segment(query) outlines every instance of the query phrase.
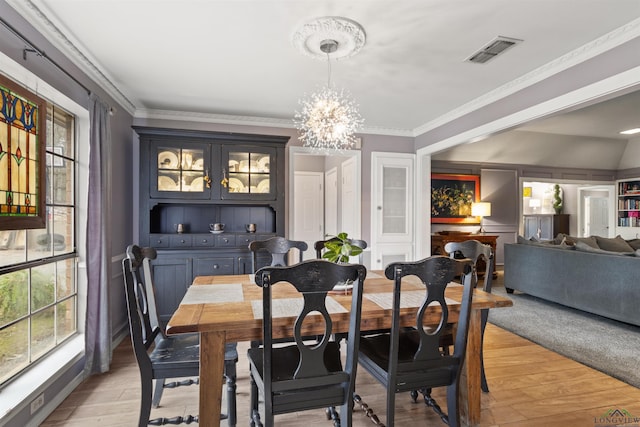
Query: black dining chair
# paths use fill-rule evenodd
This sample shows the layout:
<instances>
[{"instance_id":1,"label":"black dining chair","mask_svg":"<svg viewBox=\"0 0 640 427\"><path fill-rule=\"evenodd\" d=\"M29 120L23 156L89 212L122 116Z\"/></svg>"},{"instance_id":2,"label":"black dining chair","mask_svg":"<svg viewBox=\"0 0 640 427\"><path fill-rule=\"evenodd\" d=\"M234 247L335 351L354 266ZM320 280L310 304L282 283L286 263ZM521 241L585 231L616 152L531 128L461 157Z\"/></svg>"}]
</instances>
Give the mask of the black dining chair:
<instances>
[{"instance_id":1,"label":"black dining chair","mask_svg":"<svg viewBox=\"0 0 640 427\"><path fill-rule=\"evenodd\" d=\"M333 237L326 240L319 240L314 243L314 249L316 253L316 259L322 259L323 252L325 251L325 243L332 241L341 241L337 237ZM368 246L366 241L357 239L350 239L350 238L346 240L352 245L360 248L364 251ZM362 264L363 262L363 253L361 253L358 258L358 262Z\"/></svg>"},{"instance_id":2,"label":"black dining chair","mask_svg":"<svg viewBox=\"0 0 640 427\"><path fill-rule=\"evenodd\" d=\"M389 264L385 270L385 277L394 280L392 326L389 332L376 335L361 336L358 363L386 388L387 427L394 427L395 405L395 393L418 390L422 393L426 404L434 409L443 420L451 426L460 426L460 417L458 399L458 388L462 366L465 358L472 296L472 262L468 260L458 260L442 256L434 256L415 262L399 262ZM463 275L463 294L456 331L453 356L446 353L441 350L440 336L445 331L449 316L445 294L446 287L454 278ZM405 328L400 317L401 308L402 282L405 276L416 276L425 285L423 301L418 308L412 328ZM431 396L431 388L447 386L447 415L442 410ZM425 314L433 310L433 306L441 307L441 320L439 324L423 328ZM354 399L361 402L361 397L355 394Z\"/></svg>"},{"instance_id":3,"label":"black dining chair","mask_svg":"<svg viewBox=\"0 0 640 427\"><path fill-rule=\"evenodd\" d=\"M321 260L309 260L287 267L264 267L255 274L255 283L263 289L262 315L263 319L263 346L249 349L251 393L251 426L262 426L258 405L258 393L264 397L264 425L270 427L274 425L274 415L326 407L340 407L340 414L327 410L329 418L333 418L335 426L343 425L349 427L352 423L353 395L356 373L363 286L367 268L358 264L341 265ZM297 316L293 330L294 344L274 347L273 330L273 316L279 299L272 299L272 287L290 283L301 294L300 307L293 307L292 315ZM343 308L344 313L331 313L327 303L333 300L327 296L335 285L346 280L354 281L351 297L350 311ZM346 354L344 366L340 352L340 344L332 339L334 321L348 322L349 328L346 340ZM309 322L320 323L325 327L317 340L305 341L302 328ZM285 303L291 305L291 300Z\"/></svg>"},{"instance_id":4,"label":"black dining chair","mask_svg":"<svg viewBox=\"0 0 640 427\"><path fill-rule=\"evenodd\" d=\"M472 286L476 287L478 283L478 261L482 260L485 264L484 280L482 290L491 294L492 282L492 274L494 267L494 256L491 247L476 240L468 240L460 242L450 242L445 245L445 250L452 258L463 258L472 259L473 265ZM484 333L488 319L489 313L489 309L481 309L481 344L480 348L481 378L481 389L485 392L489 392L489 390L484 367L483 352Z\"/></svg>"},{"instance_id":5,"label":"black dining chair","mask_svg":"<svg viewBox=\"0 0 640 427\"><path fill-rule=\"evenodd\" d=\"M303 252L308 249L307 243L303 241L290 240L280 236L276 236L265 240L257 240L252 242L248 245L249 249L252 253L252 273L256 272L258 268L258 253L261 251L265 251L269 253L271 257L271 261L270 266L284 266L289 264L286 259L291 249L298 249L299 255L298 262L302 261L303 257Z\"/></svg>"},{"instance_id":6,"label":"black dining chair","mask_svg":"<svg viewBox=\"0 0 640 427\"><path fill-rule=\"evenodd\" d=\"M199 383L199 334L186 334L167 336L157 316L155 293L149 265L150 260L156 259L157 254L154 248L131 245L126 249L126 257L122 260L126 300L132 345L140 373L142 390L138 426L189 423L197 420L197 416L179 416L169 419L161 418L153 420L149 419L151 407L159 407L164 388L175 388ZM236 426L236 364L238 360L236 344L227 344L225 348L224 374L227 381L228 423L231 427ZM194 377L190 379L165 382L171 379L179 379L185 377ZM154 379L156 383L154 392L153 385Z\"/></svg>"}]
</instances>

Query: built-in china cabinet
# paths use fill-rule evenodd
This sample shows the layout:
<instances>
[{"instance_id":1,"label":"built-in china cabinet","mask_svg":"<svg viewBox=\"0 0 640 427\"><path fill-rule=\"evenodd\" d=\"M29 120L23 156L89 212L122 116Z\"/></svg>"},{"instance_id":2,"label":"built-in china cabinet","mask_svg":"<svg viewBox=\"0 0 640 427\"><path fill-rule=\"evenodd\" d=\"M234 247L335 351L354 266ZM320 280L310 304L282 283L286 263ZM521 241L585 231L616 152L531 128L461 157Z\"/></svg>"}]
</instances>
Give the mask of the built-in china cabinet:
<instances>
[{"instance_id":1,"label":"built-in china cabinet","mask_svg":"<svg viewBox=\"0 0 640 427\"><path fill-rule=\"evenodd\" d=\"M141 127L134 127L140 142L140 195L139 238L140 245L155 247L159 256L152 263L152 270L158 294L158 310L162 320L167 322L195 277L201 275L243 274L252 272L251 254L247 247L250 242L284 234L285 219L284 148L290 137ZM210 224L224 223L224 230L210 230ZM269 263L268 254L260 256L259 265ZM247 224L255 224L255 232L247 232Z\"/></svg>"}]
</instances>

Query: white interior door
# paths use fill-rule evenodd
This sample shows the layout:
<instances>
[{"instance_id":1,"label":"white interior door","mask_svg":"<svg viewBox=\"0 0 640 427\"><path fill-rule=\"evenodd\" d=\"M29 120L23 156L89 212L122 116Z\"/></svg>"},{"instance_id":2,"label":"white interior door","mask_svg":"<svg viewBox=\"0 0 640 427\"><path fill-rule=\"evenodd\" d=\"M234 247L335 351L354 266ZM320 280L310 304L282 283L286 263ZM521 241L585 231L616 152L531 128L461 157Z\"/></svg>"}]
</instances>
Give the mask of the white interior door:
<instances>
[{"instance_id":1,"label":"white interior door","mask_svg":"<svg viewBox=\"0 0 640 427\"><path fill-rule=\"evenodd\" d=\"M304 241L308 244L309 248L303 255L303 260L315 258L315 253L313 247L314 241L323 240L324 230L324 221L323 217L324 209L324 187L323 183L324 177L323 173L319 172L295 172L295 180L293 200L294 204L294 218L293 239Z\"/></svg>"},{"instance_id":2,"label":"white interior door","mask_svg":"<svg viewBox=\"0 0 640 427\"><path fill-rule=\"evenodd\" d=\"M338 234L338 184L337 179L338 177L337 168L333 167L325 173L325 192L324 197L325 203L324 218L325 216L324 233L326 235L334 236Z\"/></svg>"},{"instance_id":3,"label":"white interior door","mask_svg":"<svg viewBox=\"0 0 640 427\"><path fill-rule=\"evenodd\" d=\"M341 231L348 233L349 237L361 239L360 208L360 196L359 187L360 183L356 159L352 157L344 161L341 166L342 179L341 198Z\"/></svg>"},{"instance_id":4,"label":"white interior door","mask_svg":"<svg viewBox=\"0 0 640 427\"><path fill-rule=\"evenodd\" d=\"M585 212L587 220L585 226L586 236L593 235L605 237L609 237L608 200L607 198L599 197L587 197L585 200Z\"/></svg>"}]
</instances>

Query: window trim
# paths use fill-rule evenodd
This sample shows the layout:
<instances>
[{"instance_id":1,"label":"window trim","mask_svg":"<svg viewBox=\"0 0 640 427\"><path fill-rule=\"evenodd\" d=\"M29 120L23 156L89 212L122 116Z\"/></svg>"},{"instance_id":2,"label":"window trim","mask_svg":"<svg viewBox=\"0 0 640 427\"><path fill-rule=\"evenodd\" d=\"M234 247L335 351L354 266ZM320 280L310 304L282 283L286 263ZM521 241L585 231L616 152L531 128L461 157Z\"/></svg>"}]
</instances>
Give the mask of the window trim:
<instances>
[{"instance_id":1,"label":"window trim","mask_svg":"<svg viewBox=\"0 0 640 427\"><path fill-rule=\"evenodd\" d=\"M22 410L28 407L32 399L60 377L61 373L73 366L80 358L84 357L85 341L84 331L85 327L87 292L86 251L86 227L88 211L89 142L90 122L88 106L82 106L47 83L0 51L0 70L4 75L64 109L76 117L75 128L77 143L76 160L77 164L76 185L76 222L77 288L77 334L68 338L66 341L4 387L0 401L0 425ZM37 415L41 416L47 412L41 410Z\"/></svg>"}]
</instances>

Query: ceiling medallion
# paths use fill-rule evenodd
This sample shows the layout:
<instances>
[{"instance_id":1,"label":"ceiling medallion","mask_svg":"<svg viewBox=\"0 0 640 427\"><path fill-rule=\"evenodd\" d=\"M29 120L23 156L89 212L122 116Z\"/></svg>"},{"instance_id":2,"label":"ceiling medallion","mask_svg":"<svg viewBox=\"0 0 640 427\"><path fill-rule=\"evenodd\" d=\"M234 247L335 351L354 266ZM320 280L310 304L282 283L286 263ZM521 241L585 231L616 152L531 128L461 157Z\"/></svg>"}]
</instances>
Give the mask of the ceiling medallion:
<instances>
[{"instance_id":1,"label":"ceiling medallion","mask_svg":"<svg viewBox=\"0 0 640 427\"><path fill-rule=\"evenodd\" d=\"M326 59L328 67L328 76L327 85L299 102L302 107L301 111L296 111L294 117L294 123L299 132L299 138L305 147L310 147L318 151L326 151L352 148L355 142L355 132L362 126L363 120L360 115L356 104L344 89L338 90L331 86L331 68L330 59L337 56L344 58L352 56L359 52L365 41L364 31L360 25L346 18L330 17L324 17L305 25L302 29L295 33L294 42L305 55L315 58ZM341 40L345 42L346 46L342 45Z\"/></svg>"},{"instance_id":2,"label":"ceiling medallion","mask_svg":"<svg viewBox=\"0 0 640 427\"><path fill-rule=\"evenodd\" d=\"M321 50L321 43L325 40L333 40L337 42L338 47L336 51L332 53L331 57L336 60L350 57L358 53L366 43L366 36L364 30L361 25L354 21L343 17L328 16L315 19L307 23L294 33L292 41L294 45L299 51L305 55L315 59L324 60L327 58L326 53Z\"/></svg>"}]
</instances>

